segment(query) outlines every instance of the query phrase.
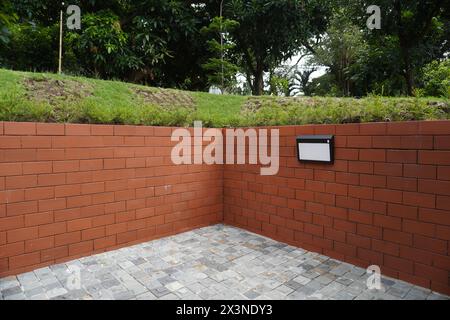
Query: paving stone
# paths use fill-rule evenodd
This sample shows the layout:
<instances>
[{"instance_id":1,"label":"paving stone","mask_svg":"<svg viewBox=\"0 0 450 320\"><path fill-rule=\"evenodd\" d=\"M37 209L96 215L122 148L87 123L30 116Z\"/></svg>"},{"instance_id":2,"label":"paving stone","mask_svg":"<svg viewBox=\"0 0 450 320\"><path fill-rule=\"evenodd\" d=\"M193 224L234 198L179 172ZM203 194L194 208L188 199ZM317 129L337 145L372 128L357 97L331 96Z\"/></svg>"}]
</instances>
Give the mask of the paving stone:
<instances>
[{"instance_id":1,"label":"paving stone","mask_svg":"<svg viewBox=\"0 0 450 320\"><path fill-rule=\"evenodd\" d=\"M22 299L43 300L51 299L58 300L140 300L171 299L194 300L202 299L221 300L247 299L252 300L282 300L286 299L305 300L331 299L336 300L383 300L408 299L449 300L448 296L438 294L402 281L382 276L382 283L386 291L369 290L366 284L367 274L365 269L350 265L317 253L310 252L232 227L216 225L153 241L63 263L39 269L13 277L0 278L0 300L18 300ZM73 274L71 270L76 267L80 268L81 288L71 288L67 282Z\"/></svg>"}]
</instances>

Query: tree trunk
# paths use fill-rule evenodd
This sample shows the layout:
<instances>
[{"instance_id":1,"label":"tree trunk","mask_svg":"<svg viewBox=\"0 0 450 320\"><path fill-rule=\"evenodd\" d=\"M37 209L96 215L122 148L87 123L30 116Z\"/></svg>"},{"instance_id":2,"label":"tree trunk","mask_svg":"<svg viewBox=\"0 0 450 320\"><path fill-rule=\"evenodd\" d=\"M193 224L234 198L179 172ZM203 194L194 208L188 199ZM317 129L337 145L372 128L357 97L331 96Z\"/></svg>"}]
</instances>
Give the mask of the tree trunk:
<instances>
[{"instance_id":1,"label":"tree trunk","mask_svg":"<svg viewBox=\"0 0 450 320\"><path fill-rule=\"evenodd\" d=\"M263 64L259 62L258 62L256 67L256 71L254 80L254 84L252 89L253 91L253 95L258 96L263 95L264 91L264 71Z\"/></svg>"},{"instance_id":2,"label":"tree trunk","mask_svg":"<svg viewBox=\"0 0 450 320\"><path fill-rule=\"evenodd\" d=\"M409 54L407 49L405 49L404 54L405 71L404 74L406 85L407 91L407 95L411 97L414 93L415 84L413 71L411 65L409 57Z\"/></svg>"}]
</instances>

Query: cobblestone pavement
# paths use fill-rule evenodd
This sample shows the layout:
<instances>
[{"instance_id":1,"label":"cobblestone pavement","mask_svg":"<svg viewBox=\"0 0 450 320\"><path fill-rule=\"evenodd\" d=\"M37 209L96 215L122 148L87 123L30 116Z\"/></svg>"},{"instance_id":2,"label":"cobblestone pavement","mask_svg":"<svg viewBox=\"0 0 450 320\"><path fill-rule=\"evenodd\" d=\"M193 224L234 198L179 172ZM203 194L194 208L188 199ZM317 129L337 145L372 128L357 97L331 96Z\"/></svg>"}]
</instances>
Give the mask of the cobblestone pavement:
<instances>
[{"instance_id":1,"label":"cobblestone pavement","mask_svg":"<svg viewBox=\"0 0 450 320\"><path fill-rule=\"evenodd\" d=\"M240 229L221 225L217 225L145 243L40 269L14 277L0 278L0 299L115 299L119 300L130 299L150 300L155 299L222 299L231 300L240 299L261 300L302 299L409 299L449 299L449 297L401 281L383 277L381 282L385 290L369 290L366 285L367 275L364 269L272 240Z\"/></svg>"}]
</instances>

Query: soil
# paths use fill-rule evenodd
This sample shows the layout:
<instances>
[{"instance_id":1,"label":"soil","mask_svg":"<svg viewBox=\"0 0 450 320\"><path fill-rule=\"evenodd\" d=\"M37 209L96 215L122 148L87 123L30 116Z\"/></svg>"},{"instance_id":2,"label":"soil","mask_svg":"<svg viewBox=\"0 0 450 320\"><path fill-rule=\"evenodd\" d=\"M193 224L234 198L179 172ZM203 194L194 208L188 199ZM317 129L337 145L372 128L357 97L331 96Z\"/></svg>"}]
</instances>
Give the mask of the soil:
<instances>
[{"instance_id":1,"label":"soil","mask_svg":"<svg viewBox=\"0 0 450 320\"><path fill-rule=\"evenodd\" d=\"M139 88L134 90L135 94L146 103L158 106L167 109L179 108L182 107L195 110L196 109L194 100L188 93L184 92L166 89L143 89Z\"/></svg>"},{"instance_id":2,"label":"soil","mask_svg":"<svg viewBox=\"0 0 450 320\"><path fill-rule=\"evenodd\" d=\"M27 92L26 95L28 98L33 100L47 102L53 105L61 101L75 101L92 95L93 91L93 88L87 84L72 80L60 80L44 78L27 78L22 82Z\"/></svg>"}]
</instances>

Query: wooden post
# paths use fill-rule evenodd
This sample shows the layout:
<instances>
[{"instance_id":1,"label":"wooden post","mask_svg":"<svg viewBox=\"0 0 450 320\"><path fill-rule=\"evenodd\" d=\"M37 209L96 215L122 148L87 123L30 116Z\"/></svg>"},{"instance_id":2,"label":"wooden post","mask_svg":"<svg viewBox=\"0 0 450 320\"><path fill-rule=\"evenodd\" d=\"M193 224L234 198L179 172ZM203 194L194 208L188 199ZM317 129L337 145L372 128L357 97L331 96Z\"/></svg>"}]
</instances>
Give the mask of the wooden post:
<instances>
[{"instance_id":1,"label":"wooden post","mask_svg":"<svg viewBox=\"0 0 450 320\"><path fill-rule=\"evenodd\" d=\"M60 15L60 30L59 49L59 61L58 70L58 74L61 74L62 72L62 59L63 33L63 11L61 8ZM64 3L61 4L64 6Z\"/></svg>"}]
</instances>

